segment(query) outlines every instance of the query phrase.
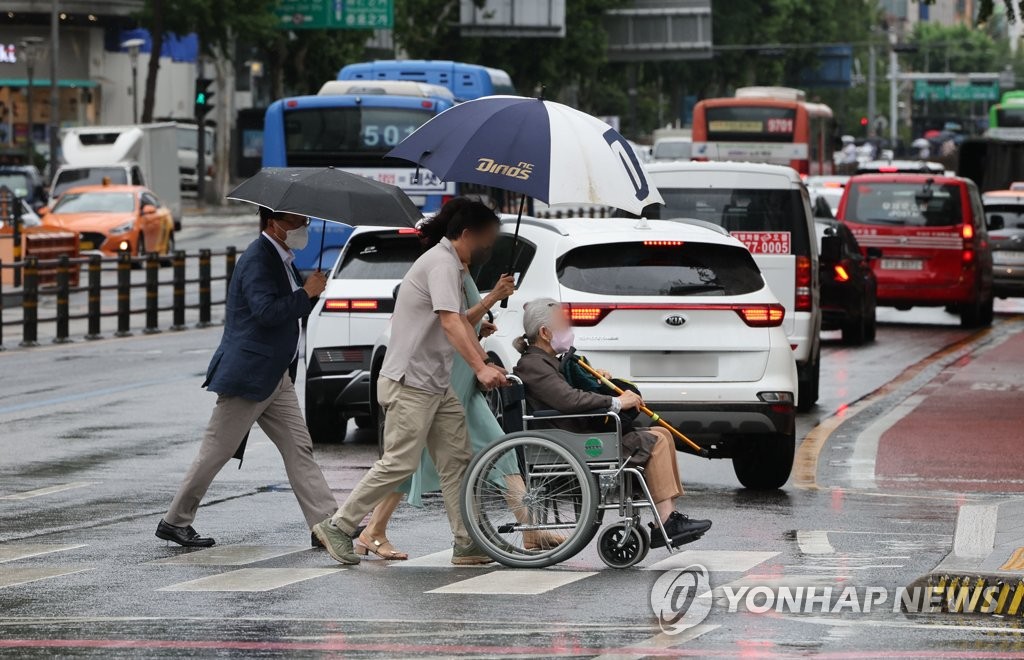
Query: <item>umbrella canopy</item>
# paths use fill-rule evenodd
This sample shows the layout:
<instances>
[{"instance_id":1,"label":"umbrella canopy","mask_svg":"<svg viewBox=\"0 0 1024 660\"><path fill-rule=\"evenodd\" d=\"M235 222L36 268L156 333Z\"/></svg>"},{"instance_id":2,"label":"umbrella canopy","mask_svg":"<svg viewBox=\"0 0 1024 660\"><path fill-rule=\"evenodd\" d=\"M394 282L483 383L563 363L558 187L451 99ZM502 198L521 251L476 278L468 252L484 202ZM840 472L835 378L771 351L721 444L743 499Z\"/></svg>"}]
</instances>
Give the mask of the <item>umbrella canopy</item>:
<instances>
[{"instance_id":1,"label":"umbrella canopy","mask_svg":"<svg viewBox=\"0 0 1024 660\"><path fill-rule=\"evenodd\" d=\"M479 184L520 193L548 203L588 203L609 205L638 215L646 205L664 202L626 139L611 127L593 116L555 102L515 96L492 96L466 102L450 108L428 121L391 151L388 155L418 163L444 180Z\"/></svg>"},{"instance_id":2,"label":"umbrella canopy","mask_svg":"<svg viewBox=\"0 0 1024 660\"><path fill-rule=\"evenodd\" d=\"M389 226L414 226L422 217L421 212L401 188L329 167L325 168L265 168L238 186L227 195L228 199L253 203L276 212L287 212L350 225Z\"/></svg>"}]
</instances>

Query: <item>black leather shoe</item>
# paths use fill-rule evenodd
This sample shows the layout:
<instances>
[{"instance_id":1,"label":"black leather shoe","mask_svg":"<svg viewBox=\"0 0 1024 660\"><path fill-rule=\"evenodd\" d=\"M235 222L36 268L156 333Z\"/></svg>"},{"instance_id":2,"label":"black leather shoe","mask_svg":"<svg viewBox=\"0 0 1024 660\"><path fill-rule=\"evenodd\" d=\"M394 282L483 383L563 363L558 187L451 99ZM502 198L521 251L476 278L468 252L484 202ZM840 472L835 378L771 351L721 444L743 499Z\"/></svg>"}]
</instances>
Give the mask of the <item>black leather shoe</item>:
<instances>
[{"instance_id":1,"label":"black leather shoe","mask_svg":"<svg viewBox=\"0 0 1024 660\"><path fill-rule=\"evenodd\" d=\"M673 512L664 523L665 530L671 541L671 546L675 547L698 540L711 528L712 524L710 520L691 519L687 516L678 512ZM651 548L663 547L667 544L660 530L654 523L650 523L651 531Z\"/></svg>"},{"instance_id":2,"label":"black leather shoe","mask_svg":"<svg viewBox=\"0 0 1024 660\"><path fill-rule=\"evenodd\" d=\"M311 547L315 549L320 549L325 548L323 544L316 535L316 534L311 532Z\"/></svg>"},{"instance_id":3,"label":"black leather shoe","mask_svg":"<svg viewBox=\"0 0 1024 660\"><path fill-rule=\"evenodd\" d=\"M155 535L161 539L171 541L185 547L210 547L216 544L213 538L200 536L191 525L184 527L173 526L161 520L158 525Z\"/></svg>"}]
</instances>

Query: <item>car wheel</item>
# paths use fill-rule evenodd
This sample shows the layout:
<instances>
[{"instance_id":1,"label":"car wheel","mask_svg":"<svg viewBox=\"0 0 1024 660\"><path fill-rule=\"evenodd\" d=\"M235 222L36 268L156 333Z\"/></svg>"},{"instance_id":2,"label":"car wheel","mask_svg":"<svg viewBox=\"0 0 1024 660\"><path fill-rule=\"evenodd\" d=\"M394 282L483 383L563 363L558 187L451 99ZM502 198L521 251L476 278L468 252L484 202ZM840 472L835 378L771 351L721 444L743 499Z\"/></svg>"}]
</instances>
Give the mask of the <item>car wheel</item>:
<instances>
[{"instance_id":1,"label":"car wheel","mask_svg":"<svg viewBox=\"0 0 1024 660\"><path fill-rule=\"evenodd\" d=\"M980 321L981 325L986 327L991 325L994 320L994 296L989 296L986 302L982 305L980 317Z\"/></svg>"},{"instance_id":2,"label":"car wheel","mask_svg":"<svg viewBox=\"0 0 1024 660\"><path fill-rule=\"evenodd\" d=\"M975 328L991 325L994 315L993 307L994 303L993 297L982 300L979 300L964 304L960 309L961 326L965 328Z\"/></svg>"},{"instance_id":3,"label":"car wheel","mask_svg":"<svg viewBox=\"0 0 1024 660\"><path fill-rule=\"evenodd\" d=\"M843 343L849 345L860 345L866 342L867 328L867 320L863 314L847 321L841 328Z\"/></svg>"},{"instance_id":4,"label":"car wheel","mask_svg":"<svg viewBox=\"0 0 1024 660\"><path fill-rule=\"evenodd\" d=\"M314 444L340 443L344 441L347 430L347 420L341 416L332 408L317 403L311 396L307 385L305 418L308 430Z\"/></svg>"},{"instance_id":5,"label":"car wheel","mask_svg":"<svg viewBox=\"0 0 1024 660\"><path fill-rule=\"evenodd\" d=\"M805 365L803 368L798 370L798 411L805 412L809 410L816 404L819 397L820 367L820 354L817 355L814 363Z\"/></svg>"},{"instance_id":6,"label":"car wheel","mask_svg":"<svg viewBox=\"0 0 1024 660\"><path fill-rule=\"evenodd\" d=\"M867 323L865 326L865 338L867 342L875 342L877 331L877 302L872 299Z\"/></svg>"},{"instance_id":7,"label":"car wheel","mask_svg":"<svg viewBox=\"0 0 1024 660\"><path fill-rule=\"evenodd\" d=\"M366 415L368 416L358 416L353 419L357 428L365 430L366 429L374 429L375 425L372 416Z\"/></svg>"},{"instance_id":8,"label":"car wheel","mask_svg":"<svg viewBox=\"0 0 1024 660\"><path fill-rule=\"evenodd\" d=\"M760 438L749 438L744 444L743 450L735 455L732 460L735 474L742 485L746 488L756 490L774 490L784 486L790 475L794 459L795 445L795 434L779 434Z\"/></svg>"}]
</instances>

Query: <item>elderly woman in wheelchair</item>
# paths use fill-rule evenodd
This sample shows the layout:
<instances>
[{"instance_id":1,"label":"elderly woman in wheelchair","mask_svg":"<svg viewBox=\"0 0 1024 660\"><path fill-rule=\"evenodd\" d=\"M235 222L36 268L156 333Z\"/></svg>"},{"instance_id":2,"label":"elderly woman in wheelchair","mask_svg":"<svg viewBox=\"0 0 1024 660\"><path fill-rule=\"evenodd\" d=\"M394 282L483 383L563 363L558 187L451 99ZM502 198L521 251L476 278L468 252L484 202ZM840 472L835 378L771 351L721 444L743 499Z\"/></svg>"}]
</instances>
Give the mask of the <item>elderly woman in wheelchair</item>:
<instances>
[{"instance_id":1,"label":"elderly woman in wheelchair","mask_svg":"<svg viewBox=\"0 0 1024 660\"><path fill-rule=\"evenodd\" d=\"M514 371L516 383L502 392L503 424L508 434L478 453L468 468L463 487L463 515L471 536L491 557L507 565L521 567L548 566L570 558L583 549L597 533L606 511L617 511L620 519L600 532L598 552L608 566L625 568L642 560L650 547L673 547L699 539L711 526L711 521L691 519L675 510L674 502L682 493L672 436L664 428L624 428L621 417L643 405L640 395L630 390L619 396L577 388L568 382L557 356L572 349L572 329L559 304L550 298L529 302L524 309L524 336L515 341L522 356ZM539 548L525 541L538 530L561 535L562 543ZM640 511L651 508L656 520L645 528L640 525ZM517 484L512 493L509 484Z\"/></svg>"}]
</instances>

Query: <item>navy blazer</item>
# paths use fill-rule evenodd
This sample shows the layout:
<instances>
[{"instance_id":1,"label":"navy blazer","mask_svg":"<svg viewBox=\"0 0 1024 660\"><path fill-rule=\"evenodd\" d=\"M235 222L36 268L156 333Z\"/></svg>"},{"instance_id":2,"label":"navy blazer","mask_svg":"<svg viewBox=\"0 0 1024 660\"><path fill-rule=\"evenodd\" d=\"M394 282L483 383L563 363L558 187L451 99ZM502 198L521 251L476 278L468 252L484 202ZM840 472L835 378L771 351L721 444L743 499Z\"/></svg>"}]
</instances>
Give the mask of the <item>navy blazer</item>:
<instances>
[{"instance_id":1,"label":"navy blazer","mask_svg":"<svg viewBox=\"0 0 1024 660\"><path fill-rule=\"evenodd\" d=\"M290 370L294 379L296 347L299 339L299 321L310 314L313 303L304 289L292 291L285 265L271 240L262 235L251 243L238 260L227 293L224 332L219 346L211 359L203 386L216 393L261 401L271 396L286 371ZM299 272L293 268L297 281L301 282Z\"/></svg>"}]
</instances>

